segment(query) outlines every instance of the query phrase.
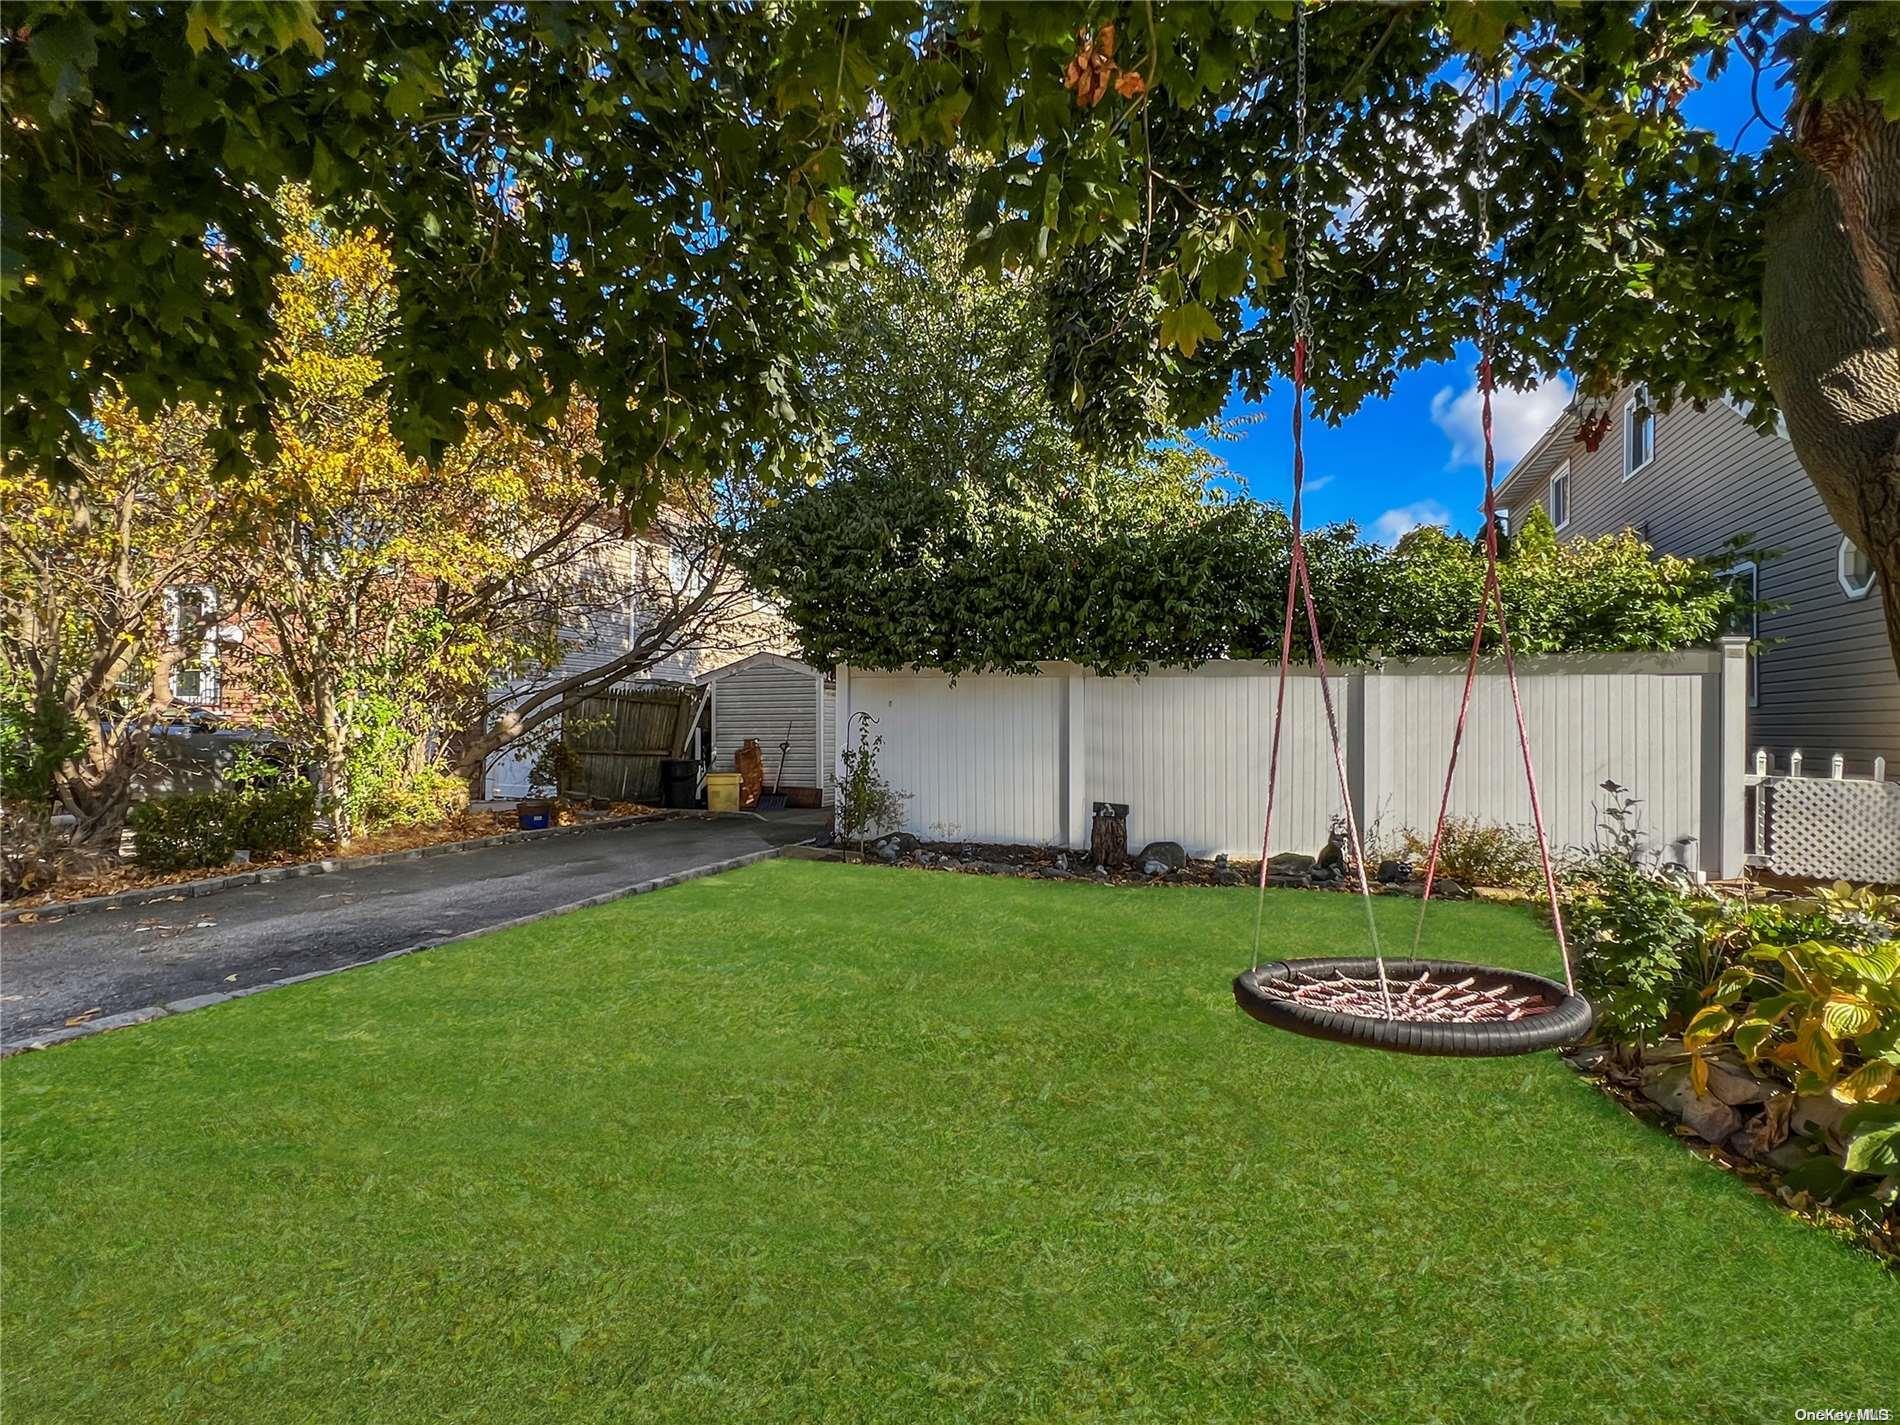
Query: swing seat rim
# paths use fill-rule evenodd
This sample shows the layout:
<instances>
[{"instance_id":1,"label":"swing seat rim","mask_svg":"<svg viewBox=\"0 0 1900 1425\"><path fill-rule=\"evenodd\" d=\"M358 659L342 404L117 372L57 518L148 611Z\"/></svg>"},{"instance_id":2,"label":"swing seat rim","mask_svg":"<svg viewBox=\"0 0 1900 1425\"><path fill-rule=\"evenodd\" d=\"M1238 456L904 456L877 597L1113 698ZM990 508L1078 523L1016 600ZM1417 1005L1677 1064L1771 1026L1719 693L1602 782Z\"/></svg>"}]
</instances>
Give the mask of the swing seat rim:
<instances>
[{"instance_id":1,"label":"swing seat rim","mask_svg":"<svg viewBox=\"0 0 1900 1425\"><path fill-rule=\"evenodd\" d=\"M1340 974L1353 978L1376 979L1378 962L1369 955L1268 961L1235 977L1233 990L1238 1006L1262 1025L1326 1041L1416 1055L1447 1057L1503 1057L1557 1048L1582 1040L1592 1029L1596 1015L1590 1001L1559 983L1530 972L1462 962L1424 959L1386 959L1386 977L1394 992L1423 973L1448 982L1475 975L1486 987L1537 993L1553 1006L1549 1011L1522 1019L1448 1023L1386 1018L1340 1012L1270 994L1263 985L1304 975L1315 979Z\"/></svg>"}]
</instances>

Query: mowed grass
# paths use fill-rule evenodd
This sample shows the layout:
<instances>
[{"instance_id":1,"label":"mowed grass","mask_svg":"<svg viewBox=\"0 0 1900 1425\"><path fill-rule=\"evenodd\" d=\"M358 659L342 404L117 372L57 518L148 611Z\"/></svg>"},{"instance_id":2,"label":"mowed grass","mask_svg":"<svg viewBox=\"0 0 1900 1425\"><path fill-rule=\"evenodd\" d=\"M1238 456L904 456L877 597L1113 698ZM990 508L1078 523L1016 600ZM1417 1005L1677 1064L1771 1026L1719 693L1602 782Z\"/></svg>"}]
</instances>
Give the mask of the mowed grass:
<instances>
[{"instance_id":1,"label":"mowed grass","mask_svg":"<svg viewBox=\"0 0 1900 1425\"><path fill-rule=\"evenodd\" d=\"M4 1066L4 1419L24 1421L1234 1420L1577 1421L1790 1419L1796 1407L1900 1404L1900 1282L1872 1260L1789 1218L1619 1110L1552 1057L1432 1062L1333 1047L1264 1030L1236 1013L1228 981L1246 957L1252 893L1183 888L1132 890L779 862L7 1062ZM1468 903L1434 909L1427 949L1553 970L1554 946L1526 912ZM1345 895L1274 893L1266 909L1273 948L1325 953L1360 946L1360 907ZM1394 937L1408 933L1412 902L1378 904Z\"/></svg>"}]
</instances>

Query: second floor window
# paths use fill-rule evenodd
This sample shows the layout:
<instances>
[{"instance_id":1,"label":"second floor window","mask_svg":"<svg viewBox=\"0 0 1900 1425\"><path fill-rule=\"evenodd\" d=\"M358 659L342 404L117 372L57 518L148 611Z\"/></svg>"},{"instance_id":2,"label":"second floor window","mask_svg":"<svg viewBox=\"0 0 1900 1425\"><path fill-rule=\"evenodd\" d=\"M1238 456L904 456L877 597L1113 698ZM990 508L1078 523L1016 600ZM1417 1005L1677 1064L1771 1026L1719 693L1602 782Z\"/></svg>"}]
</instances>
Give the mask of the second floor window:
<instances>
[{"instance_id":1,"label":"second floor window","mask_svg":"<svg viewBox=\"0 0 1900 1425\"><path fill-rule=\"evenodd\" d=\"M1624 409L1624 461L1623 478L1627 479L1643 468L1654 458L1655 416L1647 386L1639 385L1633 389Z\"/></svg>"},{"instance_id":2,"label":"second floor window","mask_svg":"<svg viewBox=\"0 0 1900 1425\"><path fill-rule=\"evenodd\" d=\"M1553 472L1549 489L1549 515L1554 528L1560 531L1568 524L1570 517L1571 464L1567 459Z\"/></svg>"},{"instance_id":3,"label":"second floor window","mask_svg":"<svg viewBox=\"0 0 1900 1425\"><path fill-rule=\"evenodd\" d=\"M1863 599L1870 593L1875 581L1875 572L1871 560L1850 538L1843 536L1838 549L1837 568L1839 583L1849 599Z\"/></svg>"},{"instance_id":4,"label":"second floor window","mask_svg":"<svg viewBox=\"0 0 1900 1425\"><path fill-rule=\"evenodd\" d=\"M168 588L165 595L167 618L173 642L181 646L185 651L171 673L171 693L180 701L195 703L216 702L218 692L216 632L213 625L217 610L216 592L207 586L184 585Z\"/></svg>"}]
</instances>

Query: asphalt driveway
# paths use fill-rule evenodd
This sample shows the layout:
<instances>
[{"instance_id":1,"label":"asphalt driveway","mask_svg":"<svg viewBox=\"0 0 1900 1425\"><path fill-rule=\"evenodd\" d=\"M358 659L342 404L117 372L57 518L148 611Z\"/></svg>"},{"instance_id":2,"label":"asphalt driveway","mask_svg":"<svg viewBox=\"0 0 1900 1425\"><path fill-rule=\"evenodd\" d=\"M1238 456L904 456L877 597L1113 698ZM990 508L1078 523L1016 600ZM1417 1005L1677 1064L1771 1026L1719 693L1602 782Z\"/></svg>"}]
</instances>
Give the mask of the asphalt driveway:
<instances>
[{"instance_id":1,"label":"asphalt driveway","mask_svg":"<svg viewBox=\"0 0 1900 1425\"><path fill-rule=\"evenodd\" d=\"M676 873L813 836L825 822L821 812L789 812L763 818L741 815L650 823L240 887L209 896L169 900L0 928L0 1045L30 1037L92 1010L101 1016L367 960L383 953L486 928Z\"/></svg>"}]
</instances>

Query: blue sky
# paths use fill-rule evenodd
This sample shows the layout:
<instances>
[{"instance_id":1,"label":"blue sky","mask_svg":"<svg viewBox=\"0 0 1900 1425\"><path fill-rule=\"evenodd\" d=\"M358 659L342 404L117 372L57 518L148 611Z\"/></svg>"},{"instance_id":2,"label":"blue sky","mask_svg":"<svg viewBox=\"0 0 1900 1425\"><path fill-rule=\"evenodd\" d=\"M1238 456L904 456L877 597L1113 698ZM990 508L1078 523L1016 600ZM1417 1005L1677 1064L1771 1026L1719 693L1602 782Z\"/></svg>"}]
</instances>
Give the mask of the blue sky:
<instances>
[{"instance_id":1,"label":"blue sky","mask_svg":"<svg viewBox=\"0 0 1900 1425\"><path fill-rule=\"evenodd\" d=\"M1308 522L1357 521L1364 536L1390 541L1418 523L1441 523L1468 533L1476 531L1482 487L1475 386L1476 349L1465 349L1458 361L1402 374L1388 400L1369 402L1335 429L1313 421L1307 426ZM1290 490L1288 394L1283 382L1262 402L1232 401L1228 418L1256 417L1236 439L1217 448L1254 497L1285 502ZM1501 475L1557 416L1569 398L1568 377L1560 373L1535 392L1500 392L1494 403ZM1731 143L1750 119L1749 68L1738 60L1716 83L1704 85L1684 101L1690 119ZM1779 120L1787 96L1764 81L1760 100L1769 117ZM1743 149L1759 149L1770 136L1757 122L1740 141Z\"/></svg>"}]
</instances>

